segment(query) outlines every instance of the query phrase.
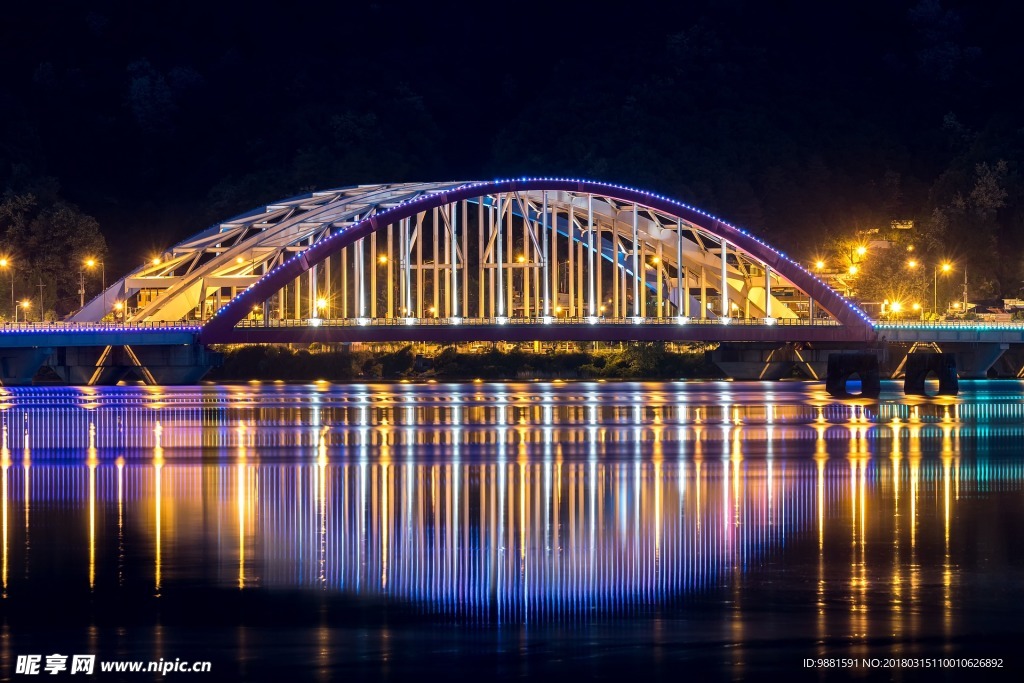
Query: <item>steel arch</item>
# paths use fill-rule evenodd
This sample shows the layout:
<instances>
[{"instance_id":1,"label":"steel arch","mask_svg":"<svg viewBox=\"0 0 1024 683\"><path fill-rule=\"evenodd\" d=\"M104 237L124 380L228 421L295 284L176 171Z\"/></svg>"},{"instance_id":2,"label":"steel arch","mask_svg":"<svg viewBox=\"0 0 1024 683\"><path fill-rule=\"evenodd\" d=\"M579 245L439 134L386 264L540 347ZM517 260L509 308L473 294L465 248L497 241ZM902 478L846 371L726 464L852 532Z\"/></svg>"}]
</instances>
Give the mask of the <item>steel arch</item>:
<instances>
[{"instance_id":1,"label":"steel arch","mask_svg":"<svg viewBox=\"0 0 1024 683\"><path fill-rule=\"evenodd\" d=\"M435 208L492 194L531 191L545 191L598 194L618 201L634 203L683 220L723 240L768 266L791 282L843 325L855 328L870 328L871 321L866 314L788 256L746 231L691 206L660 195L624 186L592 181L556 178L525 178L435 186L423 194L340 228L274 268L217 311L202 329L201 338L212 339L223 337L257 304L265 300L291 281L339 250L401 220Z\"/></svg>"}]
</instances>

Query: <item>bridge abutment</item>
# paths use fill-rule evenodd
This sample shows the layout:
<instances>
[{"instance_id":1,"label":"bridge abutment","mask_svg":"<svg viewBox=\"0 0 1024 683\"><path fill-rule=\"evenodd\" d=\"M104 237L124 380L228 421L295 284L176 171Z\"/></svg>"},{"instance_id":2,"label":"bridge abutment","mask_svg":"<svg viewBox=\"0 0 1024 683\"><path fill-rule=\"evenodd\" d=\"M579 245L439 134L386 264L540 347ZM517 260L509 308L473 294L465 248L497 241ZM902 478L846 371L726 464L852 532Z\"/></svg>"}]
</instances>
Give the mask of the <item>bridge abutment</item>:
<instances>
[{"instance_id":1,"label":"bridge abutment","mask_svg":"<svg viewBox=\"0 0 1024 683\"><path fill-rule=\"evenodd\" d=\"M710 353L712 362L730 378L738 380L777 380L791 375L794 365L791 348L787 345L750 343L740 344L723 344Z\"/></svg>"},{"instance_id":2,"label":"bridge abutment","mask_svg":"<svg viewBox=\"0 0 1024 683\"><path fill-rule=\"evenodd\" d=\"M945 350L955 355L956 368L958 376L963 379L987 379L988 372L1008 349L1010 344L1005 343L977 344L968 344L944 345Z\"/></svg>"},{"instance_id":3,"label":"bridge abutment","mask_svg":"<svg viewBox=\"0 0 1024 683\"><path fill-rule=\"evenodd\" d=\"M61 379L72 385L112 385L131 377L150 385L196 384L211 369L220 363L220 354L207 350L203 345L187 345L123 346L89 347L67 347L58 349L47 363Z\"/></svg>"},{"instance_id":4,"label":"bridge abutment","mask_svg":"<svg viewBox=\"0 0 1024 683\"><path fill-rule=\"evenodd\" d=\"M18 386L31 385L36 374L45 362L53 353L53 349L45 347L32 347L28 348L10 348L0 349L0 383L4 386Z\"/></svg>"}]
</instances>

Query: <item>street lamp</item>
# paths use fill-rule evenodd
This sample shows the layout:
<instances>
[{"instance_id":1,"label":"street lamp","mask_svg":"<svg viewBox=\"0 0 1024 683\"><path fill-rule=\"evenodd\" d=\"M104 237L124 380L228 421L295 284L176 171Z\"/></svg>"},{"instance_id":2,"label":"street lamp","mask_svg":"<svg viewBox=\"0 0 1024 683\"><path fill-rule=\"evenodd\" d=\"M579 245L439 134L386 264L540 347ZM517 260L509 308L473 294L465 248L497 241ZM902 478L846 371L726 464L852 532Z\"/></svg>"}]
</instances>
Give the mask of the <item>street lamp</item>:
<instances>
[{"instance_id":1,"label":"street lamp","mask_svg":"<svg viewBox=\"0 0 1024 683\"><path fill-rule=\"evenodd\" d=\"M948 274L953 266L948 262L943 262L942 264L936 265L933 269L933 312L936 316L938 314L937 303L937 276L940 270L944 274Z\"/></svg>"},{"instance_id":2,"label":"street lamp","mask_svg":"<svg viewBox=\"0 0 1024 683\"><path fill-rule=\"evenodd\" d=\"M6 269L10 267L11 289L11 301L13 313L17 319L17 307L15 302L14 281L15 279L13 263L8 257L0 257L0 268Z\"/></svg>"},{"instance_id":3,"label":"street lamp","mask_svg":"<svg viewBox=\"0 0 1024 683\"><path fill-rule=\"evenodd\" d=\"M103 316L107 314L105 302L106 300L105 269L105 265L104 261L92 258L88 258L85 262L85 266L92 269L99 265L101 269L102 302ZM84 305L84 292L82 296Z\"/></svg>"},{"instance_id":4,"label":"street lamp","mask_svg":"<svg viewBox=\"0 0 1024 683\"><path fill-rule=\"evenodd\" d=\"M28 322L28 311L31 305L31 300L26 299L21 301L19 305L24 311L24 322ZM18 323L18 308L16 305L15 310L15 322Z\"/></svg>"}]
</instances>

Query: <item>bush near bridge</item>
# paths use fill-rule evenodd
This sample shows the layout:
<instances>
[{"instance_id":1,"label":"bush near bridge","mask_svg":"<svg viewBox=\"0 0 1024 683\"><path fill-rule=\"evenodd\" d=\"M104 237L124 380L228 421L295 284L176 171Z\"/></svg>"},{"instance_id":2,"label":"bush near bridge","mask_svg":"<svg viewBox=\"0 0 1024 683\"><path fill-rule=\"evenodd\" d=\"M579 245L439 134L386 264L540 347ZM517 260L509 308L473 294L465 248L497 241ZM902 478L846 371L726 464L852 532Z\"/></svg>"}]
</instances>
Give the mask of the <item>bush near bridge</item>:
<instances>
[{"instance_id":1,"label":"bush near bridge","mask_svg":"<svg viewBox=\"0 0 1024 683\"><path fill-rule=\"evenodd\" d=\"M662 343L642 343L611 350L536 352L514 348L504 351L493 348L480 352L464 352L450 346L433 355L417 353L410 344L394 351L330 350L313 345L308 349L295 349L282 346L239 346L222 348L224 363L207 377L212 381L265 380L304 381L320 380L339 381L417 379L465 380L470 379L613 379L659 379L721 377L720 373L706 357L703 347L696 346L685 352L669 351Z\"/></svg>"}]
</instances>

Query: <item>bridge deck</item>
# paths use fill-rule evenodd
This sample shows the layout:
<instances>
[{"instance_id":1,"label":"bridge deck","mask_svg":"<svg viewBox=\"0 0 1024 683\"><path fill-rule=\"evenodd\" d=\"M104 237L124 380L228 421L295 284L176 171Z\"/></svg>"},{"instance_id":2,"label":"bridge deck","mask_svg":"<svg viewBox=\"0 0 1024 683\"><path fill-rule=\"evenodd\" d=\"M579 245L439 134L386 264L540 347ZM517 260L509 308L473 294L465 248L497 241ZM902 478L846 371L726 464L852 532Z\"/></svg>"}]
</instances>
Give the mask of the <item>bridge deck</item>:
<instances>
[{"instance_id":1,"label":"bridge deck","mask_svg":"<svg viewBox=\"0 0 1024 683\"><path fill-rule=\"evenodd\" d=\"M920 323L874 323L873 327L848 327L831 320L799 320L732 319L727 323L717 319L637 318L599 318L517 318L461 319L456 323L446 318L402 319L334 319L243 321L231 330L214 334L195 324L133 324L29 323L0 325L0 348L76 347L258 343L414 342L451 343L506 341L646 341L768 343L796 342L850 344L879 343L925 343L1024 344L1024 323L982 323L960 322Z\"/></svg>"},{"instance_id":2,"label":"bridge deck","mask_svg":"<svg viewBox=\"0 0 1024 683\"><path fill-rule=\"evenodd\" d=\"M86 324L56 322L48 323L0 324L0 348L73 347L168 345L187 345L196 343L200 327L176 324Z\"/></svg>"},{"instance_id":3,"label":"bridge deck","mask_svg":"<svg viewBox=\"0 0 1024 683\"><path fill-rule=\"evenodd\" d=\"M876 323L874 326L880 342L903 343L948 343L1019 344L1024 343L1024 323L995 323L950 321L933 323Z\"/></svg>"}]
</instances>

